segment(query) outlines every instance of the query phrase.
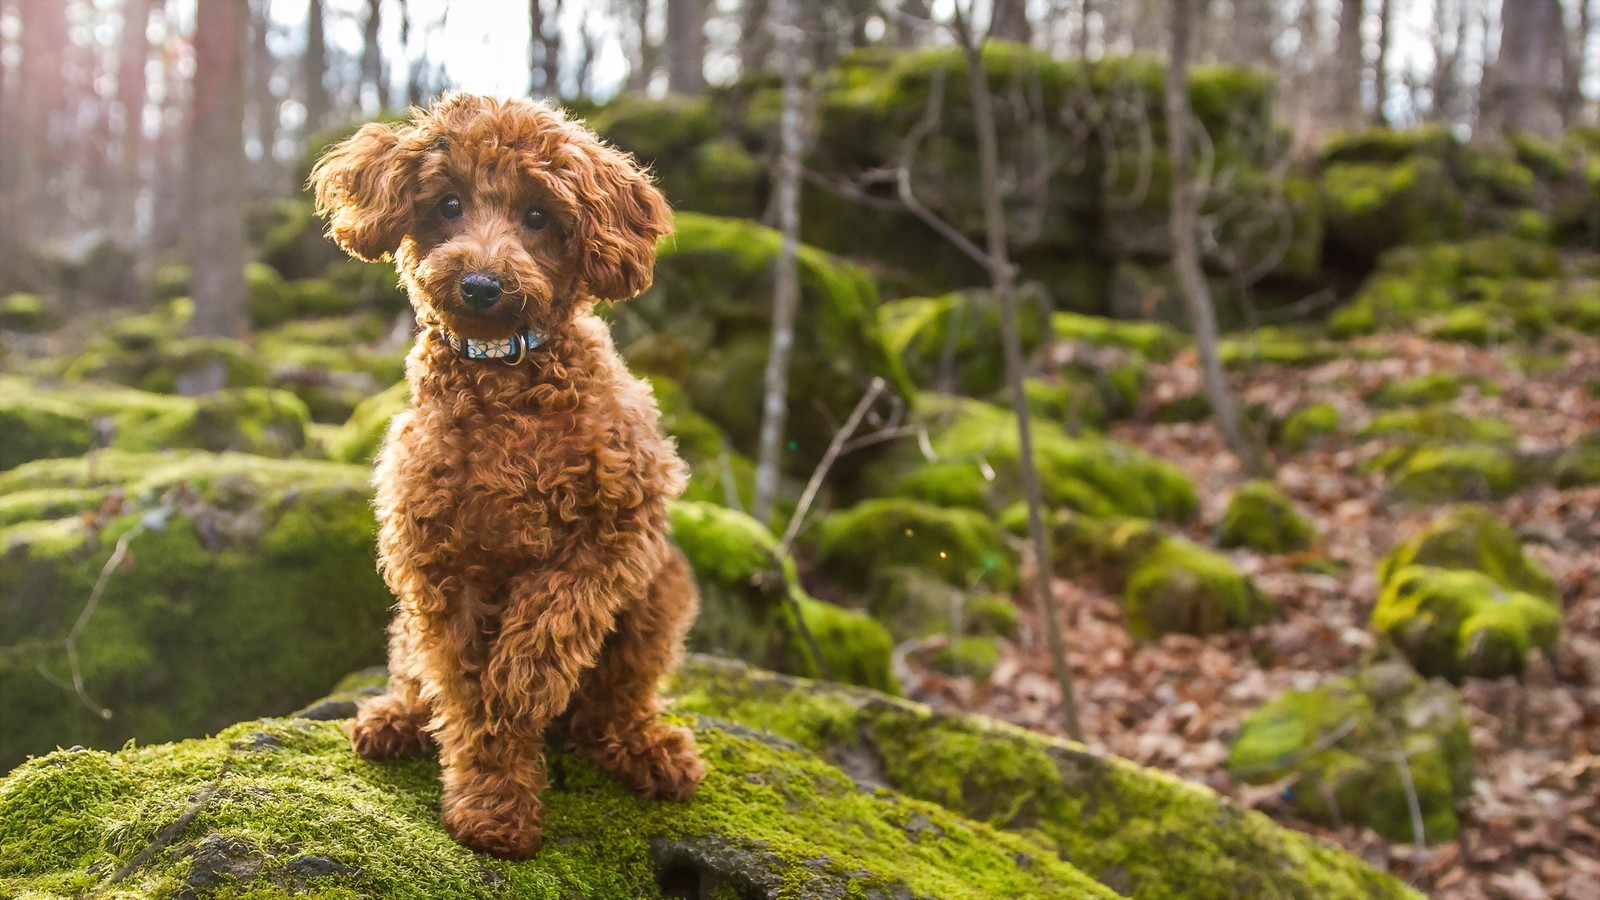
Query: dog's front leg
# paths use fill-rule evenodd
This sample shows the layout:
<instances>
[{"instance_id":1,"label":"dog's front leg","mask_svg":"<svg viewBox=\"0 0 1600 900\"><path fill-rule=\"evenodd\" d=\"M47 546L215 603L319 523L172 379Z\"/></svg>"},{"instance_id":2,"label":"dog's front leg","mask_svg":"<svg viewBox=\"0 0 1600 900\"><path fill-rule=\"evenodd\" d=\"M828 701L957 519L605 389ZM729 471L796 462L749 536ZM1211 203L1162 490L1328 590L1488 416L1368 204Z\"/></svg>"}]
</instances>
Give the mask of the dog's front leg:
<instances>
[{"instance_id":1,"label":"dog's front leg","mask_svg":"<svg viewBox=\"0 0 1600 900\"><path fill-rule=\"evenodd\" d=\"M445 711L445 726L438 734L444 768L441 822L454 838L471 847L508 858L526 858L539 850L543 807L538 797L548 783L542 754L546 729L566 706L583 670L591 666L614 619L608 603L600 602L598 583L554 571L520 575L508 585L507 606L487 664L478 681L478 702L471 711L459 707Z\"/></svg>"}]
</instances>

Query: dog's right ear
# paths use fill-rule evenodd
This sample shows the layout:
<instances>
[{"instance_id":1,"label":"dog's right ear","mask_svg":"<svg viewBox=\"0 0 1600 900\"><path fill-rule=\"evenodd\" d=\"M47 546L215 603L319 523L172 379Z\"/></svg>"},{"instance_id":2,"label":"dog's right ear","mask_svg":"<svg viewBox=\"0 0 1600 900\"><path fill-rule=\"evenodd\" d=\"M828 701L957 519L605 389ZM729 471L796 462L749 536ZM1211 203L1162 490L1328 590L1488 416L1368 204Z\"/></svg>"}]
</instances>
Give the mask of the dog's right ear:
<instances>
[{"instance_id":1,"label":"dog's right ear","mask_svg":"<svg viewBox=\"0 0 1600 900\"><path fill-rule=\"evenodd\" d=\"M420 153L410 146L413 128L369 122L352 136L329 149L313 167L308 184L315 194L317 213L328 221L327 235L352 256L372 263L393 255L411 227L412 205L411 191Z\"/></svg>"}]
</instances>

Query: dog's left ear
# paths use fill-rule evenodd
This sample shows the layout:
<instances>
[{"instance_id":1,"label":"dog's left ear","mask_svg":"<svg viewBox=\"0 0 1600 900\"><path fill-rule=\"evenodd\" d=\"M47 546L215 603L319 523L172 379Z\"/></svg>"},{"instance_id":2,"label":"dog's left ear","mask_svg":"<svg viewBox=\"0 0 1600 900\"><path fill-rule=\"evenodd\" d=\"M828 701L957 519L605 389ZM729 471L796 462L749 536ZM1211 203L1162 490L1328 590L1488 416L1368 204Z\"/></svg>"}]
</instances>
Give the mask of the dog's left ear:
<instances>
[{"instance_id":1,"label":"dog's left ear","mask_svg":"<svg viewBox=\"0 0 1600 900\"><path fill-rule=\"evenodd\" d=\"M651 287L657 240L672 230L671 210L662 194L628 155L596 141L582 147L584 162L567 170L581 203L574 235L579 260L578 276L585 293L599 301L621 301L635 296Z\"/></svg>"}]
</instances>

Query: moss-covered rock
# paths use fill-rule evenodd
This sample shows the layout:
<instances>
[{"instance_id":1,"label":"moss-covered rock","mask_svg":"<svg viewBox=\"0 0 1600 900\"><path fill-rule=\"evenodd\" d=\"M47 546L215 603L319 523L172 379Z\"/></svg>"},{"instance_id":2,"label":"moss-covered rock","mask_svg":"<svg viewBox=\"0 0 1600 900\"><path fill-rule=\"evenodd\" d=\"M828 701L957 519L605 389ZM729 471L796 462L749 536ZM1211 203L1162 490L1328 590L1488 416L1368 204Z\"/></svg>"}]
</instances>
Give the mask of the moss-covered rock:
<instances>
[{"instance_id":1,"label":"moss-covered rock","mask_svg":"<svg viewBox=\"0 0 1600 900\"><path fill-rule=\"evenodd\" d=\"M1386 382L1367 395L1366 400L1370 405L1381 408L1424 405L1448 402L1460 396L1468 380L1459 375L1449 372L1433 372L1429 374L1394 379Z\"/></svg>"},{"instance_id":2,"label":"moss-covered rock","mask_svg":"<svg viewBox=\"0 0 1600 900\"><path fill-rule=\"evenodd\" d=\"M1551 480L1562 489L1600 483L1600 435L1591 435L1562 451L1551 465Z\"/></svg>"},{"instance_id":3,"label":"moss-covered rock","mask_svg":"<svg viewBox=\"0 0 1600 900\"><path fill-rule=\"evenodd\" d=\"M290 456L305 447L310 416L303 402L290 393L259 388L227 390L196 398L144 392L112 385L81 383L69 386L0 375L0 427L7 436L0 454L0 471L37 458L79 456L97 444L130 451L170 449L234 450L269 456Z\"/></svg>"},{"instance_id":4,"label":"moss-covered rock","mask_svg":"<svg viewBox=\"0 0 1600 900\"><path fill-rule=\"evenodd\" d=\"M1338 433L1342 418L1337 407L1325 402L1302 407L1292 412L1284 419L1277 432L1278 440L1292 452L1301 452L1319 442Z\"/></svg>"},{"instance_id":5,"label":"moss-covered rock","mask_svg":"<svg viewBox=\"0 0 1600 900\"><path fill-rule=\"evenodd\" d=\"M762 662L770 667L799 674L825 674L832 678L885 690L894 690L895 681L889 665L893 642L885 627L858 611L848 610L811 598L799 584L793 560L780 552L777 540L763 525L742 513L706 502L678 501L670 507L674 537L693 568L701 593L701 612L690 635L691 647ZM818 660L803 632L808 631L823 659ZM794 622L796 609L802 618L804 630Z\"/></svg>"},{"instance_id":6,"label":"moss-covered rock","mask_svg":"<svg viewBox=\"0 0 1600 900\"><path fill-rule=\"evenodd\" d=\"M1389 458L1385 466L1390 472L1389 490L1394 496L1415 502L1441 502L1489 499L1511 494L1528 483L1533 474L1511 448L1500 444L1466 443L1462 444L1431 444L1413 448L1399 448L1401 452Z\"/></svg>"},{"instance_id":7,"label":"moss-covered rock","mask_svg":"<svg viewBox=\"0 0 1600 900\"><path fill-rule=\"evenodd\" d=\"M1340 251L1360 260L1372 261L1384 250L1398 246L1458 237L1463 225L1463 199L1441 160L1425 157L1414 157L1392 164L1335 162L1323 172L1323 198L1329 239Z\"/></svg>"},{"instance_id":8,"label":"moss-covered rock","mask_svg":"<svg viewBox=\"0 0 1600 900\"><path fill-rule=\"evenodd\" d=\"M1316 528L1294 506L1292 502L1273 483L1259 480L1244 484L1231 499L1219 527L1218 542L1221 547L1250 547L1272 553L1284 553L1305 549L1317 539Z\"/></svg>"},{"instance_id":9,"label":"moss-covered rock","mask_svg":"<svg viewBox=\"0 0 1600 900\"><path fill-rule=\"evenodd\" d=\"M0 657L0 765L61 745L117 746L128 739L162 740L211 731L252 712L286 712L306 702L356 661L380 662L391 597L376 572L366 469L307 461L277 461L237 454L107 452L94 458L34 462L0 476L0 498L18 497L37 514L0 530L0 612L14 652ZM75 644L83 685L95 708L74 698L65 640L83 614ZM122 538L128 539L120 566L104 568ZM83 613L102 573L105 584L90 613Z\"/></svg>"},{"instance_id":10,"label":"moss-covered rock","mask_svg":"<svg viewBox=\"0 0 1600 900\"><path fill-rule=\"evenodd\" d=\"M1122 602L1128 629L1137 636L1152 636L1169 633L1204 635L1259 624L1274 615L1275 607L1227 557L1178 537L1165 536L1130 563Z\"/></svg>"},{"instance_id":11,"label":"moss-covered rock","mask_svg":"<svg viewBox=\"0 0 1600 900\"><path fill-rule=\"evenodd\" d=\"M911 408L911 424L926 430L933 461L924 458L917 442L906 441L866 470L863 480L870 495L901 494L931 499L943 492L940 483L951 479L950 494L966 505L981 492L990 510L1000 510L1020 498L1020 453L1015 415L1009 410L968 398L922 393ZM1190 519L1199 508L1192 484L1173 466L1130 446L1092 435L1073 437L1055 423L1032 422L1035 459L1046 504L1101 515L1129 515L1178 521Z\"/></svg>"},{"instance_id":12,"label":"moss-covered rock","mask_svg":"<svg viewBox=\"0 0 1600 900\"><path fill-rule=\"evenodd\" d=\"M1002 347L999 305L990 291L971 290L932 298L907 298L884 304L878 311L885 341L891 352L904 361L909 374L917 385L969 395L986 395L1001 390L1006 376ZM1038 289L1020 291L1017 299L1019 334L1024 354L1032 354L1048 340L1049 299Z\"/></svg>"},{"instance_id":13,"label":"moss-covered rock","mask_svg":"<svg viewBox=\"0 0 1600 900\"><path fill-rule=\"evenodd\" d=\"M1560 598L1555 582L1539 563L1527 555L1520 540L1496 512L1484 506L1470 505L1455 508L1433 520L1428 526L1393 549L1381 562L1377 574L1381 585L1388 585L1404 568L1416 566L1475 571L1485 574L1506 590L1526 592L1555 601Z\"/></svg>"},{"instance_id":14,"label":"moss-covered rock","mask_svg":"<svg viewBox=\"0 0 1600 900\"><path fill-rule=\"evenodd\" d=\"M1351 355L1352 349L1348 345L1328 340L1317 335L1269 326L1255 329L1244 334L1227 338L1220 343L1219 352L1225 366L1237 369L1245 369L1265 364L1293 367L1308 367Z\"/></svg>"},{"instance_id":15,"label":"moss-covered rock","mask_svg":"<svg viewBox=\"0 0 1600 900\"><path fill-rule=\"evenodd\" d=\"M910 566L929 573L949 584L967 588L981 583L1001 591L1017 585L1016 561L999 528L987 515L968 508L946 508L906 498L873 499L827 516L817 525L817 564L827 577L858 588L867 584L876 570L889 566Z\"/></svg>"},{"instance_id":16,"label":"moss-covered rock","mask_svg":"<svg viewBox=\"0 0 1600 900\"><path fill-rule=\"evenodd\" d=\"M326 448L329 458L348 463L370 462L377 452L391 420L408 406L410 397L408 383L401 381L361 402Z\"/></svg>"},{"instance_id":17,"label":"moss-covered rock","mask_svg":"<svg viewBox=\"0 0 1600 900\"><path fill-rule=\"evenodd\" d=\"M1386 438L1411 443L1458 441L1497 444L1510 444L1516 441L1518 433L1515 427L1504 421L1469 416L1444 405L1432 405L1419 408L1393 410L1379 414L1357 434L1363 438Z\"/></svg>"},{"instance_id":18,"label":"moss-covered rock","mask_svg":"<svg viewBox=\"0 0 1600 900\"><path fill-rule=\"evenodd\" d=\"M17 292L0 297L0 330L31 332L42 330L53 324L52 312L45 300L36 294Z\"/></svg>"},{"instance_id":19,"label":"moss-covered rock","mask_svg":"<svg viewBox=\"0 0 1600 900\"><path fill-rule=\"evenodd\" d=\"M1549 598L1506 588L1482 572L1412 565L1390 573L1373 613L1372 629L1388 638L1422 674L1458 681L1466 677L1495 678L1522 673L1527 657L1536 650L1553 655L1561 629L1560 606Z\"/></svg>"},{"instance_id":20,"label":"moss-covered rock","mask_svg":"<svg viewBox=\"0 0 1600 900\"><path fill-rule=\"evenodd\" d=\"M1402 663L1382 663L1349 678L1333 679L1310 691L1287 691L1253 713L1244 721L1226 763L1235 778L1258 785L1293 778L1285 793L1296 810L1310 820L1331 824L1354 823L1371 827L1393 840L1435 843L1455 840L1460 828L1454 805L1470 792L1474 763L1467 721L1458 698L1446 684L1421 680ZM1413 833L1412 796L1421 814L1422 834ZM1396 753L1404 753L1405 773L1394 762Z\"/></svg>"},{"instance_id":21,"label":"moss-covered rock","mask_svg":"<svg viewBox=\"0 0 1600 900\"><path fill-rule=\"evenodd\" d=\"M684 804L641 800L570 751L551 749L545 848L533 861L511 864L476 855L452 842L437 823L438 767L432 760L372 764L352 754L338 723L303 719L262 720L234 726L212 739L107 752L67 750L29 763L0 782L0 889L48 897L104 889L121 869L120 888L140 894L242 892L265 898L308 892L384 896L471 897L506 892L534 898L778 897L1113 897L1412 897L1406 887L1349 856L1232 805L1203 788L1026 732L976 719L938 714L870 692L791 680L709 658L692 658L677 679L679 714L694 728L711 770L695 799ZM310 711L323 716L349 714L349 702L328 702ZM185 825L165 839L157 836L181 818Z\"/></svg>"},{"instance_id":22,"label":"moss-covered rock","mask_svg":"<svg viewBox=\"0 0 1600 900\"><path fill-rule=\"evenodd\" d=\"M1189 341L1179 330L1167 324L1155 321L1131 321L1059 311L1050 316L1051 334L1059 341L1117 347L1135 352L1152 361L1159 362L1167 361Z\"/></svg>"},{"instance_id":23,"label":"moss-covered rock","mask_svg":"<svg viewBox=\"0 0 1600 900\"><path fill-rule=\"evenodd\" d=\"M655 287L641 297L614 308L613 328L618 346L627 348L648 334L677 342L685 359L692 360L682 383L689 405L719 425L739 452L754 453L758 437L763 370L771 337L772 272L780 244L779 233L749 221L679 213L674 234L662 240L655 276ZM790 381L788 432L794 449L783 457L786 471L807 475L822 455L839 422L844 420L874 375L886 378L894 392L910 392L909 381L898 359L886 349L877 324L877 292L867 272L807 245L799 250L800 310Z\"/></svg>"}]
</instances>

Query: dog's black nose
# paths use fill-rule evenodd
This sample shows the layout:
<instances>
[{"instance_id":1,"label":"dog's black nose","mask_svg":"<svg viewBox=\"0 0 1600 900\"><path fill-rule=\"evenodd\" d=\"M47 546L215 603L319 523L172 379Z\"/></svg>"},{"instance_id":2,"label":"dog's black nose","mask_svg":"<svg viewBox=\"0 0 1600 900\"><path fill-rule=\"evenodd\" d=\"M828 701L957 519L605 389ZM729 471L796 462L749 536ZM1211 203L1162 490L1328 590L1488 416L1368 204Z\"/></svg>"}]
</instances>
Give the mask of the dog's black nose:
<instances>
[{"instance_id":1,"label":"dog's black nose","mask_svg":"<svg viewBox=\"0 0 1600 900\"><path fill-rule=\"evenodd\" d=\"M485 310L493 306L498 300L502 292L500 280L492 276L474 272L467 275L462 279L461 286L462 295L468 305L480 310Z\"/></svg>"}]
</instances>

